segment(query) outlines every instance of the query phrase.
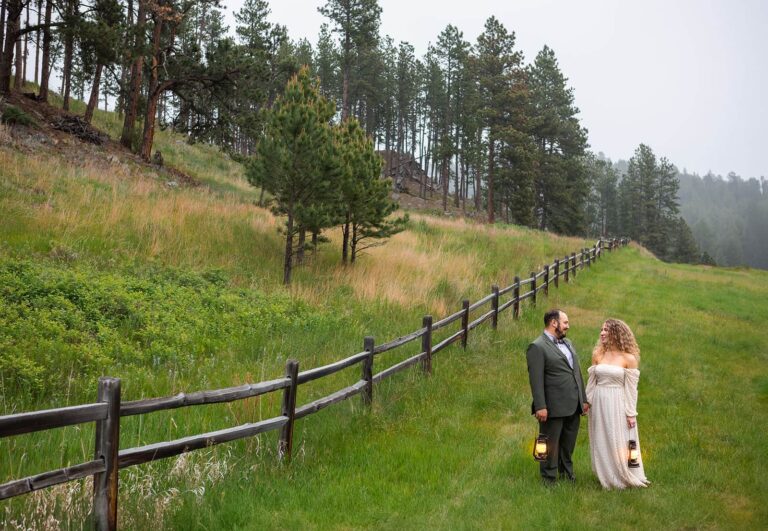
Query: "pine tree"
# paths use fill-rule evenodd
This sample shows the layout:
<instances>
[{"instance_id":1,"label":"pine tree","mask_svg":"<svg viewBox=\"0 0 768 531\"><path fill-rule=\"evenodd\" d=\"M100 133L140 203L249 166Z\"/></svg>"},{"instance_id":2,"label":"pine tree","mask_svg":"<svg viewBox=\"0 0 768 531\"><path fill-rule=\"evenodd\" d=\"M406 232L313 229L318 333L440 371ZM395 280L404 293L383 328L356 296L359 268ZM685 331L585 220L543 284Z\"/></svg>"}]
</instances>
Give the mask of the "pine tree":
<instances>
[{"instance_id":1,"label":"pine tree","mask_svg":"<svg viewBox=\"0 0 768 531\"><path fill-rule=\"evenodd\" d=\"M344 240L349 246L349 262L354 263L361 252L371 247L384 244L383 240L403 230L408 217L390 218L391 214L397 209L397 204L390 199L391 181L380 177L382 161L380 156L375 153L372 143L356 120L352 118L342 123L338 131L338 142L342 172L340 191L340 202L343 209L344 229Z\"/></svg>"},{"instance_id":2,"label":"pine tree","mask_svg":"<svg viewBox=\"0 0 768 531\"><path fill-rule=\"evenodd\" d=\"M331 186L328 168L333 165L333 133L329 122L335 111L334 106L320 94L318 83L311 79L308 68L304 67L289 81L282 96L278 97L271 109L266 112L264 133L257 146L257 154L248 167L248 178L252 185L264 187L274 198L274 212L286 216L284 231L285 240L283 282L290 284L294 256L298 250L294 239L301 231L320 229L316 224L321 216L314 201L319 197L326 197Z\"/></svg>"},{"instance_id":3,"label":"pine tree","mask_svg":"<svg viewBox=\"0 0 768 531\"><path fill-rule=\"evenodd\" d=\"M353 68L357 65L362 64L364 57L377 47L381 10L377 0L327 0L324 6L319 8L320 13L329 18L334 26L334 31L340 35L340 57L342 85L342 121L351 115L352 100L351 95L352 85L360 80Z\"/></svg>"},{"instance_id":4,"label":"pine tree","mask_svg":"<svg viewBox=\"0 0 768 531\"><path fill-rule=\"evenodd\" d=\"M702 255L690 229L688 225L682 217L678 217L674 223L674 232L671 244L672 244L671 257L672 261L683 263L695 264L701 261Z\"/></svg>"},{"instance_id":5,"label":"pine tree","mask_svg":"<svg viewBox=\"0 0 768 531\"><path fill-rule=\"evenodd\" d=\"M583 207L586 196L586 173L583 159L587 145L586 132L580 125L576 116L579 111L574 104L573 90L565 85L567 80L560 70L555 53L546 45L538 54L528 70L528 84L530 89L531 103L530 131L535 141L538 152L535 175L536 213L540 229L569 234L580 234L584 229Z\"/></svg>"},{"instance_id":6,"label":"pine tree","mask_svg":"<svg viewBox=\"0 0 768 531\"><path fill-rule=\"evenodd\" d=\"M514 50L515 40L514 32L510 33L496 17L490 17L485 23L484 31L478 38L476 59L478 80L482 98L481 114L484 127L487 131L488 159L487 171L488 219L489 223L494 223L496 202L495 196L497 167L498 163L496 157L501 129L505 128L504 137L513 142L518 140L519 123L509 123L511 98L514 83L519 76L519 71L522 60L522 54ZM516 148L512 143L505 147L508 170L515 166ZM510 178L510 172L506 171L506 177Z\"/></svg>"}]
</instances>

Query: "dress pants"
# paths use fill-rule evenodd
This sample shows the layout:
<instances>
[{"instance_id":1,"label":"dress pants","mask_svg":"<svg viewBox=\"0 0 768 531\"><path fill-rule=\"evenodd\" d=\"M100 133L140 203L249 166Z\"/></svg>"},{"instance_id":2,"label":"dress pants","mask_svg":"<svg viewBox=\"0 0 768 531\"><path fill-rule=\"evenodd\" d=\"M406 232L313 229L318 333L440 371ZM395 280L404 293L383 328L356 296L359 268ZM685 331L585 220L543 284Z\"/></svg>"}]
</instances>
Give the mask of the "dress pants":
<instances>
[{"instance_id":1,"label":"dress pants","mask_svg":"<svg viewBox=\"0 0 768 531\"><path fill-rule=\"evenodd\" d=\"M546 461L540 462L540 471L543 481L553 483L560 477L575 481L572 458L580 424L580 414L578 407L576 412L566 417L549 417L546 422L540 422L540 432L548 437L548 457Z\"/></svg>"}]
</instances>

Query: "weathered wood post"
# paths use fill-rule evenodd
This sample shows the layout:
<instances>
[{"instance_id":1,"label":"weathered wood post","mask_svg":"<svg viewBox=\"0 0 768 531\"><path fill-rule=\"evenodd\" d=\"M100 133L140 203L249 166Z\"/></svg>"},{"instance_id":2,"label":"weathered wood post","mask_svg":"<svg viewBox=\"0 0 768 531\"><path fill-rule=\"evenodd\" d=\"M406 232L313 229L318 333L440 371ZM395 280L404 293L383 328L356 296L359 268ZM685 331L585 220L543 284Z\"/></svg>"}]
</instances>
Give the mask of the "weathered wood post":
<instances>
[{"instance_id":1,"label":"weathered wood post","mask_svg":"<svg viewBox=\"0 0 768 531\"><path fill-rule=\"evenodd\" d=\"M462 308L463 312L461 320L462 322L462 328L463 332L462 337L462 346L466 351L469 330L468 329L470 309L469 311L470 301L465 298L462 302Z\"/></svg>"},{"instance_id":2,"label":"weathered wood post","mask_svg":"<svg viewBox=\"0 0 768 531\"><path fill-rule=\"evenodd\" d=\"M585 258L586 250L584 249L582 249L580 255L580 266L582 270L585 268Z\"/></svg>"},{"instance_id":3,"label":"weathered wood post","mask_svg":"<svg viewBox=\"0 0 768 531\"><path fill-rule=\"evenodd\" d=\"M492 286L493 298L491 302L492 306L493 313L491 323L493 330L497 329L498 322L499 306L499 287L495 285Z\"/></svg>"},{"instance_id":4,"label":"weathered wood post","mask_svg":"<svg viewBox=\"0 0 768 531\"><path fill-rule=\"evenodd\" d=\"M290 385L284 389L281 414L289 419L287 423L282 427L279 440L278 451L279 459L290 462L292 455L292 448L295 417L296 402L298 386L298 374L299 362L290 358L286 363L285 376L290 379Z\"/></svg>"},{"instance_id":5,"label":"weathered wood post","mask_svg":"<svg viewBox=\"0 0 768 531\"><path fill-rule=\"evenodd\" d=\"M537 293L537 285L536 272L530 272L532 280L531 282L532 298L532 305L536 307Z\"/></svg>"},{"instance_id":6,"label":"weathered wood post","mask_svg":"<svg viewBox=\"0 0 768 531\"><path fill-rule=\"evenodd\" d=\"M571 263L572 275L573 279L575 279L577 275L577 270L576 253L574 252L575 253L571 253Z\"/></svg>"},{"instance_id":7,"label":"weathered wood post","mask_svg":"<svg viewBox=\"0 0 768 531\"><path fill-rule=\"evenodd\" d=\"M363 404L369 407L372 403L373 385L373 373L374 337L370 336L364 337L364 350L370 354L362 361L362 378L366 383L362 393Z\"/></svg>"},{"instance_id":8,"label":"weathered wood post","mask_svg":"<svg viewBox=\"0 0 768 531\"><path fill-rule=\"evenodd\" d=\"M431 315L427 315L423 317L422 326L426 329L422 337L422 350L425 354L421 364L422 370L425 374L430 375L432 371L432 366L431 362L432 358L432 327L433 319Z\"/></svg>"},{"instance_id":9,"label":"weathered wood post","mask_svg":"<svg viewBox=\"0 0 768 531\"><path fill-rule=\"evenodd\" d=\"M514 299L513 306L513 318L518 320L520 313L520 280L519 276L515 276L514 278L513 301Z\"/></svg>"},{"instance_id":10,"label":"weathered wood post","mask_svg":"<svg viewBox=\"0 0 768 531\"><path fill-rule=\"evenodd\" d=\"M549 264L545 264L544 267L544 280L543 284L544 290L544 294L548 296L548 289L550 281L550 268Z\"/></svg>"},{"instance_id":11,"label":"weathered wood post","mask_svg":"<svg viewBox=\"0 0 768 531\"><path fill-rule=\"evenodd\" d=\"M94 495L93 508L95 529L102 531L108 530L112 531L117 529L118 482L119 461L118 459L119 445L121 387L121 379L106 377L99 378L97 401L108 403L107 418L97 422L95 436L95 460L103 459L106 471L94 475Z\"/></svg>"},{"instance_id":12,"label":"weathered wood post","mask_svg":"<svg viewBox=\"0 0 768 531\"><path fill-rule=\"evenodd\" d=\"M566 255L563 261L564 266L565 264L564 274L564 278L566 283L570 282L569 278L570 264L570 260L568 255Z\"/></svg>"},{"instance_id":13,"label":"weathered wood post","mask_svg":"<svg viewBox=\"0 0 768 531\"><path fill-rule=\"evenodd\" d=\"M554 277L555 287L559 289L559 280L560 274L559 269L560 263L559 259L555 258L554 263Z\"/></svg>"}]
</instances>

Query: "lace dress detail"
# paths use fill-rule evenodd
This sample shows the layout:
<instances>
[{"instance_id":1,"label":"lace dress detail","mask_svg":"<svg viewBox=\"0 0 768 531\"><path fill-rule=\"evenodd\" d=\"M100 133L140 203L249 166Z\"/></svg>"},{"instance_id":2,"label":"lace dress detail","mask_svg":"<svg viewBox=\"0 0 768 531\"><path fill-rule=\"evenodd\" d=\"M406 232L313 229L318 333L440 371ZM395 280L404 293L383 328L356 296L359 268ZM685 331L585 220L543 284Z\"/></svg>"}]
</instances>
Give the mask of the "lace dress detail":
<instances>
[{"instance_id":1,"label":"lace dress detail","mask_svg":"<svg viewBox=\"0 0 768 531\"><path fill-rule=\"evenodd\" d=\"M590 404L588 428L592 469L605 489L623 489L629 487L645 487L650 483L645 476L641 454L639 468L628 468L628 443L630 439L636 440L640 449L640 443L637 424L631 431L627 425L627 416L636 416L637 390L640 372L636 369L627 369L617 366L604 364L590 366L588 372L589 376L586 391L587 399Z\"/></svg>"}]
</instances>

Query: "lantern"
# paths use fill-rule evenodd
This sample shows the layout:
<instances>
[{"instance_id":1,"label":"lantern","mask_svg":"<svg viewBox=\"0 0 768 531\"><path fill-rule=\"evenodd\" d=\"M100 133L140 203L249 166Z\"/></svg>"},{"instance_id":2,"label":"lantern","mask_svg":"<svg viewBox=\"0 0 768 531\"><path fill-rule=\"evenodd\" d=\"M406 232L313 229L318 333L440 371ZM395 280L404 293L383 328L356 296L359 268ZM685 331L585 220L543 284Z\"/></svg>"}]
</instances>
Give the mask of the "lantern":
<instances>
[{"instance_id":1,"label":"lantern","mask_svg":"<svg viewBox=\"0 0 768 531\"><path fill-rule=\"evenodd\" d=\"M640 453L639 448L635 440L629 440L628 447L628 468L640 468Z\"/></svg>"},{"instance_id":2,"label":"lantern","mask_svg":"<svg viewBox=\"0 0 768 531\"><path fill-rule=\"evenodd\" d=\"M533 456L536 461L546 461L548 457L548 437L543 434L539 434L535 440L533 452Z\"/></svg>"}]
</instances>

